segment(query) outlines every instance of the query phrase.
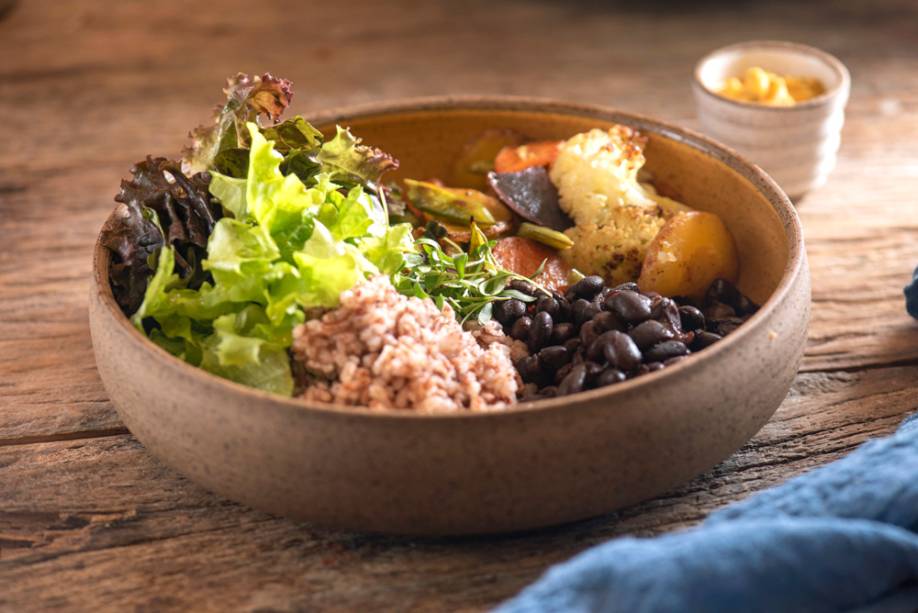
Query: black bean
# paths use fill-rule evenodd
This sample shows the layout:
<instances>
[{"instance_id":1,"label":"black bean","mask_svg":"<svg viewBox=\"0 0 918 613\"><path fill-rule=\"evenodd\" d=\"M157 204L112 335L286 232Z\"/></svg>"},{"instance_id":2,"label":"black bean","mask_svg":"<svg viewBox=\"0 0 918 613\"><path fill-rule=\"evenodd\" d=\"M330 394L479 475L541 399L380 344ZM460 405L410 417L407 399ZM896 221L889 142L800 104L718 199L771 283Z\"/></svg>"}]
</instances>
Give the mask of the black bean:
<instances>
[{"instance_id":1,"label":"black bean","mask_svg":"<svg viewBox=\"0 0 918 613\"><path fill-rule=\"evenodd\" d=\"M532 319L529 317L524 315L516 320L512 325L510 332L510 336L515 339L523 341L528 340L532 324Z\"/></svg>"},{"instance_id":2,"label":"black bean","mask_svg":"<svg viewBox=\"0 0 918 613\"><path fill-rule=\"evenodd\" d=\"M741 294L735 306L735 310L742 315L750 315L755 313L758 309L757 305L744 295Z\"/></svg>"},{"instance_id":3,"label":"black bean","mask_svg":"<svg viewBox=\"0 0 918 613\"><path fill-rule=\"evenodd\" d=\"M613 334L614 331L608 331L599 335L590 343L585 345L586 349L585 355L588 360L599 360L603 359L604 355L605 346L613 342L614 335Z\"/></svg>"},{"instance_id":4,"label":"black bean","mask_svg":"<svg viewBox=\"0 0 918 613\"><path fill-rule=\"evenodd\" d=\"M597 378L596 385L598 387L602 387L616 383L618 383L626 380L626 374L620 370L613 368L608 368Z\"/></svg>"},{"instance_id":5,"label":"black bean","mask_svg":"<svg viewBox=\"0 0 918 613\"><path fill-rule=\"evenodd\" d=\"M583 364L577 364L571 370L558 386L558 395L565 395L581 391L584 385L587 373L587 367Z\"/></svg>"},{"instance_id":6,"label":"black bean","mask_svg":"<svg viewBox=\"0 0 918 613\"><path fill-rule=\"evenodd\" d=\"M668 359L664 362L664 366L670 366L674 364L684 360L689 356L686 355L682 355L684 356L676 356Z\"/></svg>"},{"instance_id":7,"label":"black bean","mask_svg":"<svg viewBox=\"0 0 918 613\"><path fill-rule=\"evenodd\" d=\"M584 364L586 368L586 380L584 386L587 388L592 386L598 376L602 373L605 368L602 364L592 361L586 361Z\"/></svg>"},{"instance_id":8,"label":"black bean","mask_svg":"<svg viewBox=\"0 0 918 613\"><path fill-rule=\"evenodd\" d=\"M501 324L508 325L526 313L526 305L521 301L517 299L500 300L494 305L493 312L495 317Z\"/></svg>"},{"instance_id":9,"label":"black bean","mask_svg":"<svg viewBox=\"0 0 918 613\"><path fill-rule=\"evenodd\" d=\"M548 369L550 372L556 370L569 361L570 356L567 350L564 346L556 345L541 348L537 354L543 369Z\"/></svg>"},{"instance_id":10,"label":"black bean","mask_svg":"<svg viewBox=\"0 0 918 613\"><path fill-rule=\"evenodd\" d=\"M557 387L553 386L548 386L541 389L540 393L543 398L552 398L557 396L559 391Z\"/></svg>"},{"instance_id":11,"label":"black bean","mask_svg":"<svg viewBox=\"0 0 918 613\"><path fill-rule=\"evenodd\" d=\"M561 382L567 375L571 371L575 364L571 363L568 363L559 368L554 375L553 379L556 384Z\"/></svg>"},{"instance_id":12,"label":"black bean","mask_svg":"<svg viewBox=\"0 0 918 613\"><path fill-rule=\"evenodd\" d=\"M575 331L574 324L567 322L554 323L550 341L554 344L562 344L573 336Z\"/></svg>"},{"instance_id":13,"label":"black bean","mask_svg":"<svg viewBox=\"0 0 918 613\"><path fill-rule=\"evenodd\" d=\"M579 337L584 347L589 347L598 335L597 331L595 329L595 323L591 320L582 325L579 332Z\"/></svg>"},{"instance_id":14,"label":"black bean","mask_svg":"<svg viewBox=\"0 0 918 613\"><path fill-rule=\"evenodd\" d=\"M542 296L537 300L535 308L536 312L545 311L554 318L558 315L560 307L557 300L550 296Z\"/></svg>"},{"instance_id":15,"label":"black bean","mask_svg":"<svg viewBox=\"0 0 918 613\"><path fill-rule=\"evenodd\" d=\"M704 329L705 325L705 318L702 312L696 307L688 305L678 307L680 318L683 330L691 331L695 330Z\"/></svg>"},{"instance_id":16,"label":"black bean","mask_svg":"<svg viewBox=\"0 0 918 613\"><path fill-rule=\"evenodd\" d=\"M704 314L708 320L727 319L725 318L735 317L736 313L732 306L719 302L715 302L705 309Z\"/></svg>"},{"instance_id":17,"label":"black bean","mask_svg":"<svg viewBox=\"0 0 918 613\"><path fill-rule=\"evenodd\" d=\"M642 356L640 350L631 338L627 334L617 331L611 331L606 333L608 335L608 342L604 345L603 350L604 355L610 366L618 368L624 371L630 371L637 368L641 363Z\"/></svg>"},{"instance_id":18,"label":"black bean","mask_svg":"<svg viewBox=\"0 0 918 613\"><path fill-rule=\"evenodd\" d=\"M682 331L681 319L677 303L673 299L662 297L655 301L652 307L652 317L657 320L667 325L676 332Z\"/></svg>"},{"instance_id":19,"label":"black bean","mask_svg":"<svg viewBox=\"0 0 918 613\"><path fill-rule=\"evenodd\" d=\"M664 367L663 363L659 362L652 362L647 364L647 372L654 372L660 370Z\"/></svg>"},{"instance_id":20,"label":"black bean","mask_svg":"<svg viewBox=\"0 0 918 613\"><path fill-rule=\"evenodd\" d=\"M705 348L713 344L722 339L721 335L712 332L704 331L698 331L695 335L691 347L694 352Z\"/></svg>"},{"instance_id":21,"label":"black bean","mask_svg":"<svg viewBox=\"0 0 918 613\"><path fill-rule=\"evenodd\" d=\"M559 305L558 316L554 319L557 321L571 321L572 317L572 310L571 303L562 297L559 301L557 297L554 298L557 300Z\"/></svg>"},{"instance_id":22,"label":"black bean","mask_svg":"<svg viewBox=\"0 0 918 613\"><path fill-rule=\"evenodd\" d=\"M512 279L508 285L510 288L530 296L535 296L538 291L535 285L528 281L520 279Z\"/></svg>"},{"instance_id":23,"label":"black bean","mask_svg":"<svg viewBox=\"0 0 918 613\"><path fill-rule=\"evenodd\" d=\"M592 320L594 323L594 329L598 332L604 332L610 330L621 330L625 327L612 312L602 311L595 315Z\"/></svg>"},{"instance_id":24,"label":"black bean","mask_svg":"<svg viewBox=\"0 0 918 613\"><path fill-rule=\"evenodd\" d=\"M541 373L541 367L539 359L536 355L530 355L519 360L516 364L516 368L524 382L537 382Z\"/></svg>"},{"instance_id":25,"label":"black bean","mask_svg":"<svg viewBox=\"0 0 918 613\"><path fill-rule=\"evenodd\" d=\"M707 290L705 298L706 304L716 302L721 302L734 307L738 304L741 295L736 286L724 279L716 279Z\"/></svg>"},{"instance_id":26,"label":"black bean","mask_svg":"<svg viewBox=\"0 0 918 613\"><path fill-rule=\"evenodd\" d=\"M575 295L582 298L590 299L602 289L603 285L603 278L597 275L591 275L585 277L573 285L570 290Z\"/></svg>"},{"instance_id":27,"label":"black bean","mask_svg":"<svg viewBox=\"0 0 918 613\"><path fill-rule=\"evenodd\" d=\"M593 318L598 312L597 307L585 299L579 298L572 304L572 314L574 325L582 325Z\"/></svg>"},{"instance_id":28,"label":"black bean","mask_svg":"<svg viewBox=\"0 0 918 613\"><path fill-rule=\"evenodd\" d=\"M553 320L549 314L545 312L539 312L534 315L529 337L529 348L531 352L535 352L546 344L549 340L551 336L553 324Z\"/></svg>"},{"instance_id":29,"label":"black bean","mask_svg":"<svg viewBox=\"0 0 918 613\"><path fill-rule=\"evenodd\" d=\"M619 291L635 291L635 292L639 291L638 285L633 282L627 282L618 285L612 288L612 292Z\"/></svg>"},{"instance_id":30,"label":"black bean","mask_svg":"<svg viewBox=\"0 0 918 613\"><path fill-rule=\"evenodd\" d=\"M662 362L670 358L685 355L689 353L688 347L680 341L672 340L668 340L655 345L648 350L644 352L644 360L649 363L654 362Z\"/></svg>"},{"instance_id":31,"label":"black bean","mask_svg":"<svg viewBox=\"0 0 918 613\"><path fill-rule=\"evenodd\" d=\"M714 321L714 328L716 332L722 336L726 336L736 330L744 321L743 319L734 317Z\"/></svg>"},{"instance_id":32,"label":"black bean","mask_svg":"<svg viewBox=\"0 0 918 613\"><path fill-rule=\"evenodd\" d=\"M514 319L524 315L526 312L526 304L522 301L518 299L510 299L505 301L504 302L504 309L507 315L508 316Z\"/></svg>"},{"instance_id":33,"label":"black bean","mask_svg":"<svg viewBox=\"0 0 918 613\"><path fill-rule=\"evenodd\" d=\"M576 357L581 346L582 346L582 342L579 338L571 338L564 342L563 346L568 350L569 354Z\"/></svg>"},{"instance_id":34,"label":"black bean","mask_svg":"<svg viewBox=\"0 0 918 613\"><path fill-rule=\"evenodd\" d=\"M606 301L606 308L617 316L621 321L631 324L635 324L648 319L651 317L651 299L634 291L629 290L625 290L610 294Z\"/></svg>"},{"instance_id":35,"label":"black bean","mask_svg":"<svg viewBox=\"0 0 918 613\"><path fill-rule=\"evenodd\" d=\"M658 343L668 340L673 339L674 333L669 327L655 320L648 320L636 326L628 333L634 341L638 348L643 351Z\"/></svg>"}]
</instances>

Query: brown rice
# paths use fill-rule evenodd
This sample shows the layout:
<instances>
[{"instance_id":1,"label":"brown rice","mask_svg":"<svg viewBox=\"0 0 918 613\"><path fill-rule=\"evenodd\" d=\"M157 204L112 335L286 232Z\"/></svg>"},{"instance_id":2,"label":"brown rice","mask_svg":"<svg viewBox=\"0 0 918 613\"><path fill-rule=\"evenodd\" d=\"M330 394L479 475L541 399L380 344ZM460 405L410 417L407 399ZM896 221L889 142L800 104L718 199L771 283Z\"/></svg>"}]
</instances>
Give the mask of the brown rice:
<instances>
[{"instance_id":1,"label":"brown rice","mask_svg":"<svg viewBox=\"0 0 918 613\"><path fill-rule=\"evenodd\" d=\"M510 345L497 324L489 325L474 334L463 330L448 305L439 311L431 300L405 297L397 292L386 277L379 276L342 293L339 307L294 329L293 354L305 373L301 382L305 399L378 409L403 409L426 412L478 411L501 408L515 401L519 379L510 357Z\"/></svg>"}]
</instances>

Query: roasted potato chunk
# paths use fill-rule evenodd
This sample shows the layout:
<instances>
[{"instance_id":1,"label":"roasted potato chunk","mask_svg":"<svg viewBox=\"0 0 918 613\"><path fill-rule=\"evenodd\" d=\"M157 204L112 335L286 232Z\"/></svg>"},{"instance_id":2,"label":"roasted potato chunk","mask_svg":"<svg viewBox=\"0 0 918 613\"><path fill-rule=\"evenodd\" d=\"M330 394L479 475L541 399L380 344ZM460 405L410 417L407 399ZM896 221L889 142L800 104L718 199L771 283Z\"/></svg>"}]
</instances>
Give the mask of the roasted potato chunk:
<instances>
[{"instance_id":1,"label":"roasted potato chunk","mask_svg":"<svg viewBox=\"0 0 918 613\"><path fill-rule=\"evenodd\" d=\"M641 291L654 291L666 296L683 296L700 299L713 281L719 277L734 282L738 273L738 257L733 238L720 218L713 213L694 211L678 213L665 223L649 246L638 281Z\"/></svg>"}]
</instances>

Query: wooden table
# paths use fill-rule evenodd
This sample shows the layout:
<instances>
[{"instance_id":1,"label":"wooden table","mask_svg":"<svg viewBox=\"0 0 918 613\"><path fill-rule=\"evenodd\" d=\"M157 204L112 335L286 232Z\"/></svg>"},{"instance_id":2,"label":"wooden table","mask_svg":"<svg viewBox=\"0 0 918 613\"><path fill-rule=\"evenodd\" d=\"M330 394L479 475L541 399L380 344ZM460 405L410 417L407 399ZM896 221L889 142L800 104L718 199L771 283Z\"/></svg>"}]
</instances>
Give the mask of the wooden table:
<instances>
[{"instance_id":1,"label":"wooden table","mask_svg":"<svg viewBox=\"0 0 918 613\"><path fill-rule=\"evenodd\" d=\"M913 2L837 2L821 10L798 3L640 3L471 0L467 2L227 2L217 6L179 1L84 3L22 1L0 23L0 318L0 610L19 611L50 607L168 609L482 609L506 599L556 562L616 535L657 533L693 524L715 508L841 456L871 436L887 434L918 404L918 325L903 313L902 287L918 260L918 9ZM331 533L272 517L217 498L156 462L119 422L95 371L86 314L91 244L131 163L150 153L176 155L189 128L207 117L225 77L238 71L272 71L296 82L295 112L412 95L475 93L525 94L611 105L694 126L689 77L694 61L709 49L738 40L775 37L803 41L830 50L850 66L854 83L839 165L829 183L800 203L813 277L813 316L806 359L792 392L770 423L743 449L707 474L668 495L604 518L535 533L498 538L417 540Z\"/></svg>"}]
</instances>

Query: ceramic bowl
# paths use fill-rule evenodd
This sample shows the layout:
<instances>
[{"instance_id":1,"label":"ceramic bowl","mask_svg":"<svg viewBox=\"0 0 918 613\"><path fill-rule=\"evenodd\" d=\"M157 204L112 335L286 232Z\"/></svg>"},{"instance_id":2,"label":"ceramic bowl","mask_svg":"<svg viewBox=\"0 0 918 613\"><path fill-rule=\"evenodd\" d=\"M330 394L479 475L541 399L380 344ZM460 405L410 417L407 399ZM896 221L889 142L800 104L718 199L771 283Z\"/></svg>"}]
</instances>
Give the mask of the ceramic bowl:
<instances>
[{"instance_id":1,"label":"ceramic bowl","mask_svg":"<svg viewBox=\"0 0 918 613\"><path fill-rule=\"evenodd\" d=\"M535 139L556 139L617 122L638 128L649 136L646 155L660 191L721 216L735 236L741 258L740 289L763 306L747 323L720 343L670 368L610 387L561 398L520 404L501 412L431 416L400 412L379 412L282 398L220 379L174 358L139 334L117 307L108 284L109 254L96 244L90 314L94 351L103 383L126 426L156 457L210 490L268 512L344 530L424 535L487 533L523 530L600 515L662 493L719 463L757 432L783 400L796 373L804 347L809 310L809 278L799 221L789 199L763 171L700 135L644 117L601 108L531 100L475 98L410 101L326 114L313 118L326 133L338 122L401 159L400 176L445 177L463 144L487 128L513 128Z\"/></svg>"},{"instance_id":2,"label":"ceramic bowl","mask_svg":"<svg viewBox=\"0 0 918 613\"><path fill-rule=\"evenodd\" d=\"M835 165L850 87L850 76L844 65L836 58L816 48L794 43L774 41L756 41L732 45L713 51L698 62L694 71L693 88L700 123L704 132L732 147L767 171L787 193L796 198L823 184ZM818 78L827 88L823 95L788 107L775 107L729 99L714 93L728 77L741 75L748 67L759 66L776 73Z\"/></svg>"}]
</instances>

